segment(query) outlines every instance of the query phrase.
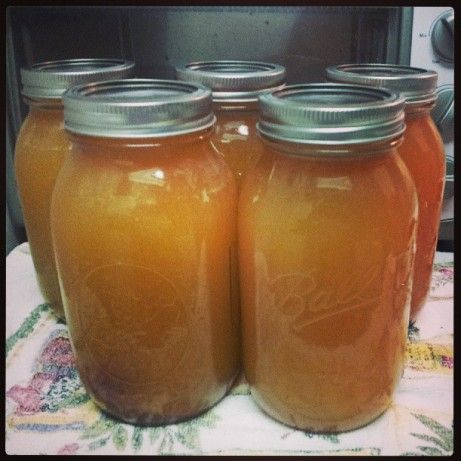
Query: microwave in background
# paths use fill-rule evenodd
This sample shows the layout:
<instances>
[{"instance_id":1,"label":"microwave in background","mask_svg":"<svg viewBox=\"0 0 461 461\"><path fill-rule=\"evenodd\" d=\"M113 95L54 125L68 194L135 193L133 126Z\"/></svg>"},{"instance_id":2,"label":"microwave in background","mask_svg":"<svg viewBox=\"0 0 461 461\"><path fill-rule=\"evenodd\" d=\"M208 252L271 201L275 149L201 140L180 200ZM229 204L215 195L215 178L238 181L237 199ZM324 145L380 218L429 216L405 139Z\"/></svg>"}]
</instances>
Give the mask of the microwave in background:
<instances>
[{"instance_id":1,"label":"microwave in background","mask_svg":"<svg viewBox=\"0 0 461 461\"><path fill-rule=\"evenodd\" d=\"M453 46L453 9L448 7L280 6L131 6L115 7L85 6L33 7L10 6L6 12L6 254L26 238L14 175L14 149L16 137L28 110L21 97L20 68L42 61L75 58L123 58L136 62L136 77L175 79L175 67L193 61L226 59L268 61L286 66L288 84L325 81L325 67L341 63L372 62L409 65L431 69L439 73L438 102L432 113L445 143L447 163L446 185L440 226L439 250L453 251L453 211L454 177L453 120L454 69Z\"/></svg>"}]
</instances>

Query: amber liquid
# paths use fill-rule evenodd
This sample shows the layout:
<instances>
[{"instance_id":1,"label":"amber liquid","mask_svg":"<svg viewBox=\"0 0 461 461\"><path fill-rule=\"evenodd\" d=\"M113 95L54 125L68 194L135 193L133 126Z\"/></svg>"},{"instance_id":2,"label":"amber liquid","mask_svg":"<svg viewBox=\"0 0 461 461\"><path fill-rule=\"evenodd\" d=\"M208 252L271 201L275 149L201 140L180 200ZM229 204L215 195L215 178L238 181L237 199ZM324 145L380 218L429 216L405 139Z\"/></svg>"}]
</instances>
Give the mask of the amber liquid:
<instances>
[{"instance_id":1,"label":"amber liquid","mask_svg":"<svg viewBox=\"0 0 461 461\"><path fill-rule=\"evenodd\" d=\"M263 152L264 147L257 133L256 124L259 119L259 115L257 103L214 103L214 111L217 118L215 129L212 134L211 143L215 150L226 162L234 174L238 189L240 188L243 178L256 164ZM231 248L233 266L232 289L236 312L240 312L240 295L237 244Z\"/></svg>"},{"instance_id":2,"label":"amber liquid","mask_svg":"<svg viewBox=\"0 0 461 461\"><path fill-rule=\"evenodd\" d=\"M335 432L349 430L370 422L390 406L394 390L402 374L410 303L411 281L417 213L415 189L405 165L390 149L381 155L343 158L329 158L293 156L281 152L282 142L275 149L268 147L255 168L244 180L239 202L239 256L241 280L244 368L255 401L272 417L290 426L315 432Z\"/></svg>"},{"instance_id":3,"label":"amber liquid","mask_svg":"<svg viewBox=\"0 0 461 461\"><path fill-rule=\"evenodd\" d=\"M15 171L27 235L39 286L43 296L50 305L58 317L64 320L64 315L52 243L50 225L50 209L52 193L57 175L69 150L69 141L63 127L63 112L61 108L30 107L30 111L22 126L17 139L15 151Z\"/></svg>"},{"instance_id":4,"label":"amber liquid","mask_svg":"<svg viewBox=\"0 0 461 461\"><path fill-rule=\"evenodd\" d=\"M143 424L163 424L189 418L204 411L224 396L239 370L239 333L238 314L232 308L230 249L236 238L236 188L234 179L226 164L210 147L209 133L160 139L122 140L74 136L72 152L58 178L52 205L52 229L67 320L80 376L92 398L106 411L130 423Z\"/></svg>"},{"instance_id":5,"label":"amber liquid","mask_svg":"<svg viewBox=\"0 0 461 461\"><path fill-rule=\"evenodd\" d=\"M403 142L399 149L399 154L404 161L412 176L418 193L419 213L413 287L410 317L414 318L423 307L430 289L432 270L438 235L445 177L445 160L443 143L439 133L428 112L421 114L407 114L406 122L407 126Z\"/></svg>"},{"instance_id":6,"label":"amber liquid","mask_svg":"<svg viewBox=\"0 0 461 461\"><path fill-rule=\"evenodd\" d=\"M258 107L254 104L247 104L243 106L238 106L237 103L226 105L223 103L219 105L215 104L215 112L217 119L216 127L212 137L212 143L215 149L225 160L233 172L236 178L239 187L244 177L254 166L262 154L263 148L261 141L257 135L256 124L259 118Z\"/></svg>"}]
</instances>

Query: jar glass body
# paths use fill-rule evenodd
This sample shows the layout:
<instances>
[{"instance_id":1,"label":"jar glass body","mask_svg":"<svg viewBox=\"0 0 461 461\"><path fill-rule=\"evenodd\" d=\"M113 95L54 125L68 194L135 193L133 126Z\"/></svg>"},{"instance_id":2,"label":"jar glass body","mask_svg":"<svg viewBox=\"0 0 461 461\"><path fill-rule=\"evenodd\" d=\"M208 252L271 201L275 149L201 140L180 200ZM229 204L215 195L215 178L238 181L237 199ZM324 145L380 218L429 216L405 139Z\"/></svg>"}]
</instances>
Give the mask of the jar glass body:
<instances>
[{"instance_id":1,"label":"jar glass body","mask_svg":"<svg viewBox=\"0 0 461 461\"><path fill-rule=\"evenodd\" d=\"M64 118L62 105L58 103L42 102L30 102L30 110L19 132L15 148L15 171L26 231L39 286L43 296L58 316L64 320L64 315L52 243L50 224L50 211L51 199L57 175L69 151L69 141L64 129Z\"/></svg>"},{"instance_id":2,"label":"jar glass body","mask_svg":"<svg viewBox=\"0 0 461 461\"><path fill-rule=\"evenodd\" d=\"M431 107L424 107L413 110L406 108L406 129L402 145L399 148L399 153L411 174L415 184L418 196L419 210L413 287L410 317L414 318L424 305L430 288L434 256L436 248L439 228L445 178L445 158L443 142L429 112Z\"/></svg>"},{"instance_id":3,"label":"jar glass body","mask_svg":"<svg viewBox=\"0 0 461 461\"><path fill-rule=\"evenodd\" d=\"M239 203L239 260L241 280L244 368L254 398L267 413L285 424L305 430L320 432L338 432L362 426L378 416L390 405L393 392L402 374L409 316L412 269L417 215L417 202L414 185L404 164L391 145L384 146L378 156L373 145L344 148L353 152L370 150L371 156L323 157L321 148L293 146L282 142L266 143L265 153L244 180Z\"/></svg>"},{"instance_id":4,"label":"jar glass body","mask_svg":"<svg viewBox=\"0 0 461 461\"><path fill-rule=\"evenodd\" d=\"M58 178L52 203L52 232L67 321L80 377L95 402L108 412L130 423L143 424L164 424L188 418L204 411L224 396L239 370L238 314L232 308L230 282L230 249L236 238L236 182L226 164L212 149L209 130L197 134L136 140L73 136L71 152Z\"/></svg>"},{"instance_id":5,"label":"jar glass body","mask_svg":"<svg viewBox=\"0 0 461 461\"><path fill-rule=\"evenodd\" d=\"M233 172L236 178L239 187L242 180L245 175L256 163L262 154L263 148L257 133L256 127L259 117L258 107L256 102L237 103L237 102L220 103L214 102L214 110L217 120L215 130L212 136L212 143L216 150L222 155Z\"/></svg>"}]
</instances>

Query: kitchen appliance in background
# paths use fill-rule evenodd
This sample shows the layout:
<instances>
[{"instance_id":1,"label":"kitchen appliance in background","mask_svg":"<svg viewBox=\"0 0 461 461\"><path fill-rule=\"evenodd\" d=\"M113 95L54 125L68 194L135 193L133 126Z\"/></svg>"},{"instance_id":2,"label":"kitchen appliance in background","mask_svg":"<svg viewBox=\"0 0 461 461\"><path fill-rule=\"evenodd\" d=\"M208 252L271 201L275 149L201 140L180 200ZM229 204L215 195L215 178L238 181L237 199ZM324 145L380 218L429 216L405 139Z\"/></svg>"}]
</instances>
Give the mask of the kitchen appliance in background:
<instances>
[{"instance_id":1,"label":"kitchen appliance in background","mask_svg":"<svg viewBox=\"0 0 461 461\"><path fill-rule=\"evenodd\" d=\"M435 70L438 74L438 97L437 102L432 112L432 116L441 134L445 146L446 164L446 177L444 197L440 223L438 249L444 251L453 251L454 227L454 131L454 12L452 8L444 7L413 7L413 26L410 65Z\"/></svg>"},{"instance_id":2,"label":"kitchen appliance in background","mask_svg":"<svg viewBox=\"0 0 461 461\"><path fill-rule=\"evenodd\" d=\"M448 41L446 30L433 26L434 21L450 9L429 7L297 6L130 6L116 7L60 6L56 7L32 6L23 7L11 6L6 10L6 105L7 110L6 125L6 252L26 238L14 177L14 147L17 134L28 108L21 100L20 68L41 61L74 58L120 58L135 61L137 77L175 79L175 67L194 61L215 60L253 60L271 62L282 65L287 69L287 84L306 83L324 80L324 68L346 62L377 62L412 65L444 70L440 83L442 97L450 94L442 91L446 83L453 94L453 63L447 63L440 57L428 57L427 62L413 61L415 51L422 52L421 41L427 48L427 53L434 53L434 41L438 53L445 54L444 44ZM453 241L449 226L440 230L444 241ZM430 23L420 25L419 17L431 17ZM436 110L444 112L441 105L433 112L438 116ZM449 196L450 181L447 179L447 192ZM412 35L413 13L416 19ZM431 59L441 59L437 64Z\"/></svg>"}]
</instances>

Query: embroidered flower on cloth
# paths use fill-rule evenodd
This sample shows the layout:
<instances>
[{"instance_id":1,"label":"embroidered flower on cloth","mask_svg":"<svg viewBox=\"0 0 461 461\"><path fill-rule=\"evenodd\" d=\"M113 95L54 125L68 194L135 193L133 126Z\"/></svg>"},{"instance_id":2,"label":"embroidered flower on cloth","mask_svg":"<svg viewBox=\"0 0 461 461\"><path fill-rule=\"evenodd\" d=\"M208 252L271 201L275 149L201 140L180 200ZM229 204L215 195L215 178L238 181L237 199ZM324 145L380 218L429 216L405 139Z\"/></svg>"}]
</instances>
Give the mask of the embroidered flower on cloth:
<instances>
[{"instance_id":1,"label":"embroidered flower on cloth","mask_svg":"<svg viewBox=\"0 0 461 461\"><path fill-rule=\"evenodd\" d=\"M79 445L77 443L73 443L71 444L67 444L62 447L57 453L57 455L70 455L75 454L78 449L79 449Z\"/></svg>"}]
</instances>

